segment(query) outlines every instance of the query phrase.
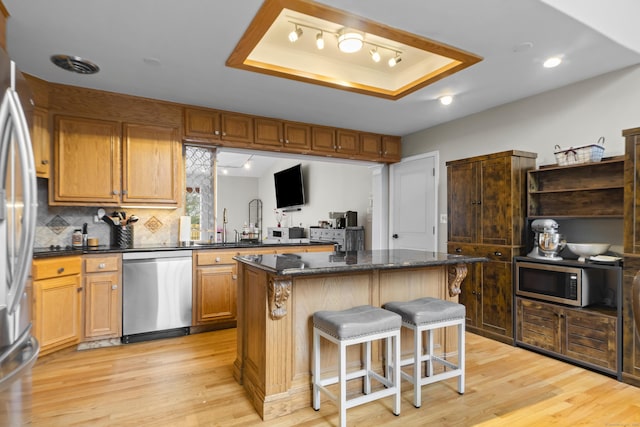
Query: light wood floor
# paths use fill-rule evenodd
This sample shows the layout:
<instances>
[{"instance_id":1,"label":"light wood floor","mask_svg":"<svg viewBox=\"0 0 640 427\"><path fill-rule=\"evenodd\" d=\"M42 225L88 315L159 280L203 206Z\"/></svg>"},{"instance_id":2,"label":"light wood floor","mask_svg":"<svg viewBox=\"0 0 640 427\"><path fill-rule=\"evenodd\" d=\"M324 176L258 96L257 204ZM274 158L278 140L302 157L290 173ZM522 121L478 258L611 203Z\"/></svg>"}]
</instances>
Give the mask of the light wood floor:
<instances>
[{"instance_id":1,"label":"light wood floor","mask_svg":"<svg viewBox=\"0 0 640 427\"><path fill-rule=\"evenodd\" d=\"M310 407L274 421L262 422L246 397L244 390L231 378L235 347L235 329L177 338L82 351L69 350L42 357L32 371L31 411L24 409L22 424L36 426L251 426L335 426L338 420L336 407L325 399L318 413ZM351 409L347 413L349 426L387 425L406 426L549 426L640 426L640 389L619 382L609 377L527 351L467 333L467 370L466 393L460 396L455 390L456 379L423 387L423 406L419 409L413 408L409 383L404 386L401 415L397 417L391 413L391 397Z\"/></svg>"}]
</instances>

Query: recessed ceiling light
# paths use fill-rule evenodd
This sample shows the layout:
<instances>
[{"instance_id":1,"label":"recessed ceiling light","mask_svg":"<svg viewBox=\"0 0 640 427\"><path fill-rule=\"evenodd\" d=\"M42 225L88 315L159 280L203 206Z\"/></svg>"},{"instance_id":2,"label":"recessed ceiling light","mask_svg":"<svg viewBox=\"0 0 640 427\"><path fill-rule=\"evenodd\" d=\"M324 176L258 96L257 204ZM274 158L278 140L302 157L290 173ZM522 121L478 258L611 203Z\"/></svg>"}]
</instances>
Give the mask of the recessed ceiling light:
<instances>
[{"instance_id":1,"label":"recessed ceiling light","mask_svg":"<svg viewBox=\"0 0 640 427\"><path fill-rule=\"evenodd\" d=\"M557 66L562 62L562 58L558 56L554 56L547 59L542 65L546 68L553 68Z\"/></svg>"},{"instance_id":2,"label":"recessed ceiling light","mask_svg":"<svg viewBox=\"0 0 640 427\"><path fill-rule=\"evenodd\" d=\"M439 100L442 105L449 105L452 103L453 97L450 95L447 95L440 97Z\"/></svg>"}]
</instances>

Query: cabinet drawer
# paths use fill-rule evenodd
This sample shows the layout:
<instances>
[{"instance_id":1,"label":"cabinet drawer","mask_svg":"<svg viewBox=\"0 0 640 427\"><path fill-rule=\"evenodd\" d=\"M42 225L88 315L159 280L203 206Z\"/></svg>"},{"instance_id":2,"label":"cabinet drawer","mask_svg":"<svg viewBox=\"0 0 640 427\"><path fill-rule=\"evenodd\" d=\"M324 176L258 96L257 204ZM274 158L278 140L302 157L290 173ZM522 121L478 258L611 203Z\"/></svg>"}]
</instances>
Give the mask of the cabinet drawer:
<instances>
[{"instance_id":1,"label":"cabinet drawer","mask_svg":"<svg viewBox=\"0 0 640 427\"><path fill-rule=\"evenodd\" d=\"M32 276L33 280L39 280L77 274L81 274L81 257L77 256L71 257L60 257L34 260L32 264Z\"/></svg>"},{"instance_id":2,"label":"cabinet drawer","mask_svg":"<svg viewBox=\"0 0 640 427\"><path fill-rule=\"evenodd\" d=\"M120 255L114 255L112 256L85 257L84 261L85 263L85 272L89 273L119 271L120 259Z\"/></svg>"},{"instance_id":3,"label":"cabinet drawer","mask_svg":"<svg viewBox=\"0 0 640 427\"><path fill-rule=\"evenodd\" d=\"M196 264L198 266L207 265L230 264L235 263L234 256L238 255L238 250L234 251L199 251L195 252Z\"/></svg>"},{"instance_id":4,"label":"cabinet drawer","mask_svg":"<svg viewBox=\"0 0 640 427\"><path fill-rule=\"evenodd\" d=\"M507 246L501 246L479 245L468 244L448 243L447 248L447 252L451 254L455 254L471 256L481 256L486 257L493 261L511 262L515 255L514 248Z\"/></svg>"}]
</instances>

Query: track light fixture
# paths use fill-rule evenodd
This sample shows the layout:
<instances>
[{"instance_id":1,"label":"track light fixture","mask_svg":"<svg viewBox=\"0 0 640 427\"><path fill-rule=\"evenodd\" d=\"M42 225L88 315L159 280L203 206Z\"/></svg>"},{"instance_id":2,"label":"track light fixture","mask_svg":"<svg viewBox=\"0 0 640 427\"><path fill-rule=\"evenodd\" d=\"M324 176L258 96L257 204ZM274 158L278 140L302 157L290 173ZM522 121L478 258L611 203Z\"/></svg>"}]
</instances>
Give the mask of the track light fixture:
<instances>
[{"instance_id":1,"label":"track light fixture","mask_svg":"<svg viewBox=\"0 0 640 427\"><path fill-rule=\"evenodd\" d=\"M373 61L377 63L380 62L381 58L380 54L378 51L377 47L370 50L370 54Z\"/></svg>"},{"instance_id":2,"label":"track light fixture","mask_svg":"<svg viewBox=\"0 0 640 427\"><path fill-rule=\"evenodd\" d=\"M301 28L297 25L295 25L295 29L291 32L289 33L288 37L290 42L295 42L302 36L303 32L302 28Z\"/></svg>"},{"instance_id":3,"label":"track light fixture","mask_svg":"<svg viewBox=\"0 0 640 427\"><path fill-rule=\"evenodd\" d=\"M403 53L393 48L370 42L365 39L366 34L361 33L353 30L344 29L339 32L335 32L301 23L297 22L289 21L295 28L289 33L288 37L291 42L295 42L302 36L303 32L302 28L306 28L318 31L315 38L317 49L322 50L325 46L324 34L327 33L336 36L338 49L342 52L347 53L355 53L361 50L366 45L372 46L369 51L372 61L379 63L382 58L381 51L387 51L394 55L388 61L389 67L394 67L402 60L400 56Z\"/></svg>"},{"instance_id":4,"label":"track light fixture","mask_svg":"<svg viewBox=\"0 0 640 427\"><path fill-rule=\"evenodd\" d=\"M316 47L320 50L324 49L325 44L324 42L323 33L321 30L316 36Z\"/></svg>"},{"instance_id":5,"label":"track light fixture","mask_svg":"<svg viewBox=\"0 0 640 427\"><path fill-rule=\"evenodd\" d=\"M395 67L402 59L399 54L399 52L396 52L396 55L388 60L388 66L391 67Z\"/></svg>"}]
</instances>

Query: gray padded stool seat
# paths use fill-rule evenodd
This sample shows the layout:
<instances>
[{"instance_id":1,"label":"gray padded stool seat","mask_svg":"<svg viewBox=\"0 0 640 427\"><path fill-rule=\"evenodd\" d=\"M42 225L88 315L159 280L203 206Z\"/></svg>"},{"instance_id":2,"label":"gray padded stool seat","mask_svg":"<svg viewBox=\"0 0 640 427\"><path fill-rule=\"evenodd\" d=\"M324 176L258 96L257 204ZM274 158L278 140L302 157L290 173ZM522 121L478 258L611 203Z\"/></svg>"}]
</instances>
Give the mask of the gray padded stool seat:
<instances>
[{"instance_id":1,"label":"gray padded stool seat","mask_svg":"<svg viewBox=\"0 0 640 427\"><path fill-rule=\"evenodd\" d=\"M414 339L414 349L412 357L401 360L400 367L402 377L414 385L414 406L421 407L421 386L454 377L458 377L458 390L460 394L464 393L465 357L465 343L464 339L466 311L464 305L453 302L430 297L426 297L404 302L390 302L385 304L383 308L398 314L402 317L403 326L413 331ZM433 338L433 330L457 325L458 338L457 363L452 363L450 356L446 359L434 353ZM435 374L433 368L434 362L443 365L446 369L442 372ZM412 365L413 371L411 375L402 370L402 366ZM422 340L424 331L427 335L427 345L425 350ZM422 375L422 366L425 362L425 376Z\"/></svg>"},{"instance_id":2,"label":"gray padded stool seat","mask_svg":"<svg viewBox=\"0 0 640 427\"><path fill-rule=\"evenodd\" d=\"M393 414L400 415L400 371L390 367L400 362L400 331L402 324L401 316L386 310L367 305L340 311L319 311L313 314L313 360L312 364L313 406L315 410L320 410L320 392L324 393L338 405L340 419L339 426L346 426L346 409L389 396L394 395ZM338 374L322 378L321 367L321 350L320 337L338 345ZM373 371L371 365L371 342L386 339L385 375L384 377ZM349 345L364 344L364 356L361 362L361 369L347 373L346 349ZM363 394L347 400L347 381L363 377ZM371 393L371 378L373 378L385 387ZM339 382L339 392L336 396L326 387Z\"/></svg>"}]
</instances>

